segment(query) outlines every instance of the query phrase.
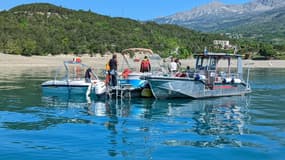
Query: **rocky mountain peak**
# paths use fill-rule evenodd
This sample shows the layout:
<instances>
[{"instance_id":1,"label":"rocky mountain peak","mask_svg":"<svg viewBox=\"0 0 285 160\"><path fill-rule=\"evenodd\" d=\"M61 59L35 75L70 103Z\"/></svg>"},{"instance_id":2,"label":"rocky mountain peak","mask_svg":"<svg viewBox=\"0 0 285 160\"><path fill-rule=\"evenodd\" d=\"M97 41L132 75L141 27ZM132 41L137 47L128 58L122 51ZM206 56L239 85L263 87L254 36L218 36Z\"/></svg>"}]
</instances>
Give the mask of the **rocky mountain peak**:
<instances>
[{"instance_id":1,"label":"rocky mountain peak","mask_svg":"<svg viewBox=\"0 0 285 160\"><path fill-rule=\"evenodd\" d=\"M164 17L161 17L154 20L160 23L174 23L178 21L190 21L198 18L202 18L207 16L224 17L230 17L234 15L251 14L253 14L257 12L262 12L274 9L280 7L285 6L285 0L253 0L250 2L242 4L237 4L233 5L225 4L217 0L215 0L210 3L192 9L192 10L176 13L176 14Z\"/></svg>"},{"instance_id":2,"label":"rocky mountain peak","mask_svg":"<svg viewBox=\"0 0 285 160\"><path fill-rule=\"evenodd\" d=\"M249 37L265 37L264 40L267 41L272 37L273 29L276 36L273 40L278 43L285 42L284 38L285 4L285 0L252 0L246 3L240 4L225 4L218 1L213 1L210 3L191 9L193 10L178 13L168 16L159 18L154 20L159 23L175 24L178 25L196 30L208 32L222 32L243 33Z\"/></svg>"},{"instance_id":3,"label":"rocky mountain peak","mask_svg":"<svg viewBox=\"0 0 285 160\"><path fill-rule=\"evenodd\" d=\"M165 18L169 18L173 20L179 19L182 20L189 20L204 16L213 15L220 15L226 13L224 12L228 13L233 12L231 5L227 5L219 1L217 1L215 0L208 4L198 7L194 8L191 10L177 13L173 15L167 17Z\"/></svg>"}]
</instances>

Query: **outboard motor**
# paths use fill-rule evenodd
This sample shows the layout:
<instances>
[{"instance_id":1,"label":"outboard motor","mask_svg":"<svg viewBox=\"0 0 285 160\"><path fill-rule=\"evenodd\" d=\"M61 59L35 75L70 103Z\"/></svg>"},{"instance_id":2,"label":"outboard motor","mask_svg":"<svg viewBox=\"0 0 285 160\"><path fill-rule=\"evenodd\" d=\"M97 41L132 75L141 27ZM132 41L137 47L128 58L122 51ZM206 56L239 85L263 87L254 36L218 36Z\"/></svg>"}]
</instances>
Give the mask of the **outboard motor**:
<instances>
[{"instance_id":1,"label":"outboard motor","mask_svg":"<svg viewBox=\"0 0 285 160\"><path fill-rule=\"evenodd\" d=\"M96 83L95 86L95 94L98 95L104 94L106 91L106 87L105 82L102 82L100 81Z\"/></svg>"}]
</instances>

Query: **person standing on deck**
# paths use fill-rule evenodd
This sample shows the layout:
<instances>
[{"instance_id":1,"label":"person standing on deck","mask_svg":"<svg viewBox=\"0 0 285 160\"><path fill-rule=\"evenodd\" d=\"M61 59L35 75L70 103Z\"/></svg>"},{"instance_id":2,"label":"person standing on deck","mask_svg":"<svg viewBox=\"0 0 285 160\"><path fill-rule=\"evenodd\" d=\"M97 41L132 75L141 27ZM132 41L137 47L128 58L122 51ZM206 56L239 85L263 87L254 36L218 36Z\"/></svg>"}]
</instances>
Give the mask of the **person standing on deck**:
<instances>
[{"instance_id":1,"label":"person standing on deck","mask_svg":"<svg viewBox=\"0 0 285 160\"><path fill-rule=\"evenodd\" d=\"M110 85L112 86L116 86L117 84L117 56L115 53L112 58L111 60L110 58L109 64L110 68L110 72L109 72L111 76L111 78Z\"/></svg>"},{"instance_id":2,"label":"person standing on deck","mask_svg":"<svg viewBox=\"0 0 285 160\"><path fill-rule=\"evenodd\" d=\"M177 63L175 62L173 57L172 56L171 61L168 68L169 68L169 72L173 73L177 72Z\"/></svg>"},{"instance_id":3,"label":"person standing on deck","mask_svg":"<svg viewBox=\"0 0 285 160\"><path fill-rule=\"evenodd\" d=\"M162 70L163 74L167 74L169 69L168 68L168 64L166 60L167 59L163 59L163 60L160 64L161 72Z\"/></svg>"},{"instance_id":4,"label":"person standing on deck","mask_svg":"<svg viewBox=\"0 0 285 160\"><path fill-rule=\"evenodd\" d=\"M85 82L90 83L91 81L92 73L92 69L90 67L86 70L85 75Z\"/></svg>"},{"instance_id":5,"label":"person standing on deck","mask_svg":"<svg viewBox=\"0 0 285 160\"><path fill-rule=\"evenodd\" d=\"M175 60L175 62L177 65L177 71L180 71L181 67L181 63L177 57Z\"/></svg>"},{"instance_id":6,"label":"person standing on deck","mask_svg":"<svg viewBox=\"0 0 285 160\"><path fill-rule=\"evenodd\" d=\"M141 63L140 72L150 72L151 71L151 67L150 62L147 56L145 56Z\"/></svg>"}]
</instances>

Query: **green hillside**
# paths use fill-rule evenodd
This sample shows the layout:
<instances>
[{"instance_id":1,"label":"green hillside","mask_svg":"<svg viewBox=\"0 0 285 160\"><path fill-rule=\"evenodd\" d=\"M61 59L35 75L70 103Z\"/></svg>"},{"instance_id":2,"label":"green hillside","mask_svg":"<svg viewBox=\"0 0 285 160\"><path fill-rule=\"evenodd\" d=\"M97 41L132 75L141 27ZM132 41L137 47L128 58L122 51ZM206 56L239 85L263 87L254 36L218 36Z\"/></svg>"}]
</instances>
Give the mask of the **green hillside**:
<instances>
[{"instance_id":1,"label":"green hillside","mask_svg":"<svg viewBox=\"0 0 285 160\"><path fill-rule=\"evenodd\" d=\"M241 34L245 37L260 41L266 42L269 43L276 45L285 45L285 7L283 7L272 10L250 17L249 18L240 20L239 24L232 25L232 27L225 28L220 30L223 32L237 33Z\"/></svg>"},{"instance_id":2,"label":"green hillside","mask_svg":"<svg viewBox=\"0 0 285 160\"><path fill-rule=\"evenodd\" d=\"M96 14L90 11L77 11L55 6L50 4L40 3L31 4L18 6L7 11L0 12L0 52L13 54L34 55L60 54L65 53L73 53L77 54L86 53L99 53L103 54L108 51L113 52L119 52L127 48L137 47L150 48L155 52L165 56L179 48L178 52L184 55L187 55L196 52L203 51L205 46L211 46L214 39L226 39L217 34L205 34L180 27L172 25L159 25L153 22L141 22L124 18L113 18Z\"/></svg>"}]
</instances>

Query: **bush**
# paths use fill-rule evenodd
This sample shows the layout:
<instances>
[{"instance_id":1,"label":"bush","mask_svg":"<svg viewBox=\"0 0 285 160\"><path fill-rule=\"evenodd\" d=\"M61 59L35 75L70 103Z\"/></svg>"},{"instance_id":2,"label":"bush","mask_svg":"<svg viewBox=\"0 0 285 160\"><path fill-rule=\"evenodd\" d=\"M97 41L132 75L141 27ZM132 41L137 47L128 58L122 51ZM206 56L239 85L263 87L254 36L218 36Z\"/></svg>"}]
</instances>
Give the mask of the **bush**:
<instances>
[{"instance_id":1,"label":"bush","mask_svg":"<svg viewBox=\"0 0 285 160\"><path fill-rule=\"evenodd\" d=\"M274 50L272 45L268 44L261 44L260 51L259 49L259 54L262 56L269 57L273 57L277 55L277 54L276 50Z\"/></svg>"}]
</instances>

